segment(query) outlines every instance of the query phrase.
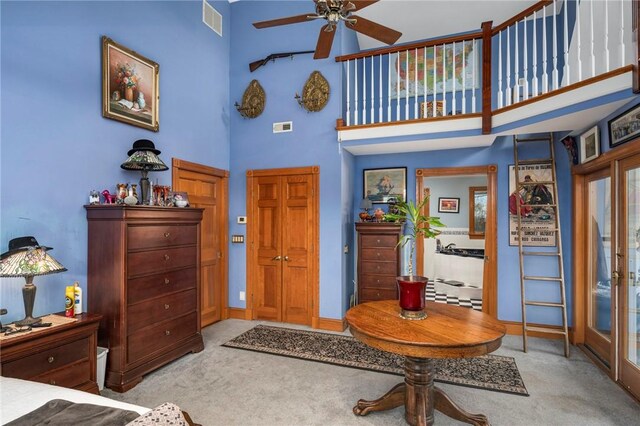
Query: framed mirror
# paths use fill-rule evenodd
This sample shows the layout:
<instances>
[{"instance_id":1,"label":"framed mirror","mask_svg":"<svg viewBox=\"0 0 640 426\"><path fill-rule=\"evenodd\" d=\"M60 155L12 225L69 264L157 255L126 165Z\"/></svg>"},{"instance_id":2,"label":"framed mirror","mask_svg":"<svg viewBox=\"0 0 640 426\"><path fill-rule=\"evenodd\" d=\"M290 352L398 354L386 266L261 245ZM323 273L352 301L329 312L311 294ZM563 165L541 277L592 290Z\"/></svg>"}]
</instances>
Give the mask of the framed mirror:
<instances>
[{"instance_id":1,"label":"framed mirror","mask_svg":"<svg viewBox=\"0 0 640 426\"><path fill-rule=\"evenodd\" d=\"M469 187L469 239L485 239L485 231L487 212L487 186L476 186L472 187Z\"/></svg>"}]
</instances>

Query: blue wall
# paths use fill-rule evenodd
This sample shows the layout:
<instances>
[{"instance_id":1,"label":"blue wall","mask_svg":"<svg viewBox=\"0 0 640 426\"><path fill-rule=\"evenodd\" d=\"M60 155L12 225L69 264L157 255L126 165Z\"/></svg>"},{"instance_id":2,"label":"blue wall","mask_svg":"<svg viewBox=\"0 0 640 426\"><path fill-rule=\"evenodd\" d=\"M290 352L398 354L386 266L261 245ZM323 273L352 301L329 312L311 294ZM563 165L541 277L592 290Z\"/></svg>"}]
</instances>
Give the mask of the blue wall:
<instances>
[{"instance_id":1,"label":"blue wall","mask_svg":"<svg viewBox=\"0 0 640 426\"><path fill-rule=\"evenodd\" d=\"M172 156L229 170L229 25L230 5L225 1L210 2L223 16L223 27L227 33L221 38L202 23L202 5L201 1L137 2L17 2L1 1L1 97L0 250L4 253L11 238L33 234L41 244L55 247L51 254L67 268L68 272L34 278L38 289L34 315L64 310L64 287L78 280L86 291L87 227L83 205L87 203L90 190L115 189L116 182L138 182L140 173L123 171L119 168L134 140L150 138L162 152L161 158L170 166ZM103 34L160 64L160 131L156 133L101 117L101 38ZM10 309L3 322L24 317L21 290L25 280L21 279L2 279L0 306ZM171 184L171 171L150 174L164 184Z\"/></svg>"}]
</instances>

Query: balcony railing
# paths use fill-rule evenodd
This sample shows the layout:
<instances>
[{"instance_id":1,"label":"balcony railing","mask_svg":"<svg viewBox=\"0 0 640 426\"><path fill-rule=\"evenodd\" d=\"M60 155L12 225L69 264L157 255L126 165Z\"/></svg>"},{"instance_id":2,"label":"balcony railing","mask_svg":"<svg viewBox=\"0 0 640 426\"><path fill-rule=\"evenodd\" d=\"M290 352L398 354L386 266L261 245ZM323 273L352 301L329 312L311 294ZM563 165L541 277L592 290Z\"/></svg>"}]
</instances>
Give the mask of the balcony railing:
<instances>
[{"instance_id":1,"label":"balcony railing","mask_svg":"<svg viewBox=\"0 0 640 426\"><path fill-rule=\"evenodd\" d=\"M482 23L481 31L450 37L337 57L336 61L343 63L344 95L343 116L338 125L340 129L422 121L482 116L482 133L491 133L491 117L495 112L554 92L632 64L637 65L637 43L631 40L639 9L637 0L584 0L580 1L547 0L541 1L494 28L491 22Z\"/></svg>"}]
</instances>

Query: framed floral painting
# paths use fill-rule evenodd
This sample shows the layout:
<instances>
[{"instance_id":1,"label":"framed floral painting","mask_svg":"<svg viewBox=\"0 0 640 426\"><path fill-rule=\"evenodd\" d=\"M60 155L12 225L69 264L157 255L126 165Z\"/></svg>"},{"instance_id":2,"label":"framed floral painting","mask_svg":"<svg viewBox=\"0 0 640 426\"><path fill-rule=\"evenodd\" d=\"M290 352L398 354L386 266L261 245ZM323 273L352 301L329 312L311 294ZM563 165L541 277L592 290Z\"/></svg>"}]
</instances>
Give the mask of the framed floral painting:
<instances>
[{"instance_id":1,"label":"framed floral painting","mask_svg":"<svg viewBox=\"0 0 640 426\"><path fill-rule=\"evenodd\" d=\"M158 132L159 128L159 64L115 42L108 37L102 36L103 117L112 119Z\"/></svg>"}]
</instances>

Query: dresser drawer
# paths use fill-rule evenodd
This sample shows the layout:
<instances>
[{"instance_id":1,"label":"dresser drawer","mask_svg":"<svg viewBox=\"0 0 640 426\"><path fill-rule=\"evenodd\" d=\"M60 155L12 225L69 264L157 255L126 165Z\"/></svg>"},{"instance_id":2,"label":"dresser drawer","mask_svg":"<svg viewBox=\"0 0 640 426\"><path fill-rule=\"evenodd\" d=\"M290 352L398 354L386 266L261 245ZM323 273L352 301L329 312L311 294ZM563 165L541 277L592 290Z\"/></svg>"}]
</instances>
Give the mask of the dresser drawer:
<instances>
[{"instance_id":1,"label":"dresser drawer","mask_svg":"<svg viewBox=\"0 0 640 426\"><path fill-rule=\"evenodd\" d=\"M361 288L359 292L359 303L363 303L367 301L374 301L383 300L398 299L397 292L396 290L371 289Z\"/></svg>"},{"instance_id":2,"label":"dresser drawer","mask_svg":"<svg viewBox=\"0 0 640 426\"><path fill-rule=\"evenodd\" d=\"M375 248L380 247L393 248L397 245L399 240L397 235L361 235L361 248Z\"/></svg>"},{"instance_id":3,"label":"dresser drawer","mask_svg":"<svg viewBox=\"0 0 640 426\"><path fill-rule=\"evenodd\" d=\"M60 386L71 388L73 388L91 381L91 368L89 360L85 360L63 368L54 370L32 378L30 380L37 382Z\"/></svg>"},{"instance_id":4,"label":"dresser drawer","mask_svg":"<svg viewBox=\"0 0 640 426\"><path fill-rule=\"evenodd\" d=\"M2 376L25 379L30 379L51 370L66 366L79 360L88 359L89 353L89 338L85 338L43 350L16 360L2 363Z\"/></svg>"},{"instance_id":5,"label":"dresser drawer","mask_svg":"<svg viewBox=\"0 0 640 426\"><path fill-rule=\"evenodd\" d=\"M361 248L361 260L386 261L397 261L397 251L392 248Z\"/></svg>"},{"instance_id":6,"label":"dresser drawer","mask_svg":"<svg viewBox=\"0 0 640 426\"><path fill-rule=\"evenodd\" d=\"M171 292L188 289L196 287L196 267L157 274L128 280L127 285L127 303L130 305L144 300L153 298Z\"/></svg>"},{"instance_id":7,"label":"dresser drawer","mask_svg":"<svg viewBox=\"0 0 640 426\"><path fill-rule=\"evenodd\" d=\"M197 226L193 225L150 225L145 226L128 226L127 231L128 250L133 250L151 248L166 247L178 245L190 245L197 241Z\"/></svg>"},{"instance_id":8,"label":"dresser drawer","mask_svg":"<svg viewBox=\"0 0 640 426\"><path fill-rule=\"evenodd\" d=\"M395 276L373 275L365 274L361 274L360 278L359 287L363 289L365 288L378 289L388 289L395 290L397 287L397 281Z\"/></svg>"},{"instance_id":9,"label":"dresser drawer","mask_svg":"<svg viewBox=\"0 0 640 426\"><path fill-rule=\"evenodd\" d=\"M361 268L360 273L365 274L376 274L396 276L398 275L397 266L397 262L386 262L364 261L360 261Z\"/></svg>"},{"instance_id":10,"label":"dresser drawer","mask_svg":"<svg viewBox=\"0 0 640 426\"><path fill-rule=\"evenodd\" d=\"M168 270L191 266L196 266L197 256L197 246L190 247L170 248L130 253L127 254L127 276L130 277L154 272L158 273Z\"/></svg>"},{"instance_id":11,"label":"dresser drawer","mask_svg":"<svg viewBox=\"0 0 640 426\"><path fill-rule=\"evenodd\" d=\"M170 346L197 333L197 318L195 312L172 321L166 322L150 328L141 330L134 334L128 336L127 355L127 359L129 363L137 361L162 349L170 349Z\"/></svg>"},{"instance_id":12,"label":"dresser drawer","mask_svg":"<svg viewBox=\"0 0 640 426\"><path fill-rule=\"evenodd\" d=\"M190 289L176 294L172 294L162 297L146 301L130 306L127 311L127 324L128 334L132 334L138 330L153 324L183 315L196 310L197 297L195 289Z\"/></svg>"}]
</instances>

